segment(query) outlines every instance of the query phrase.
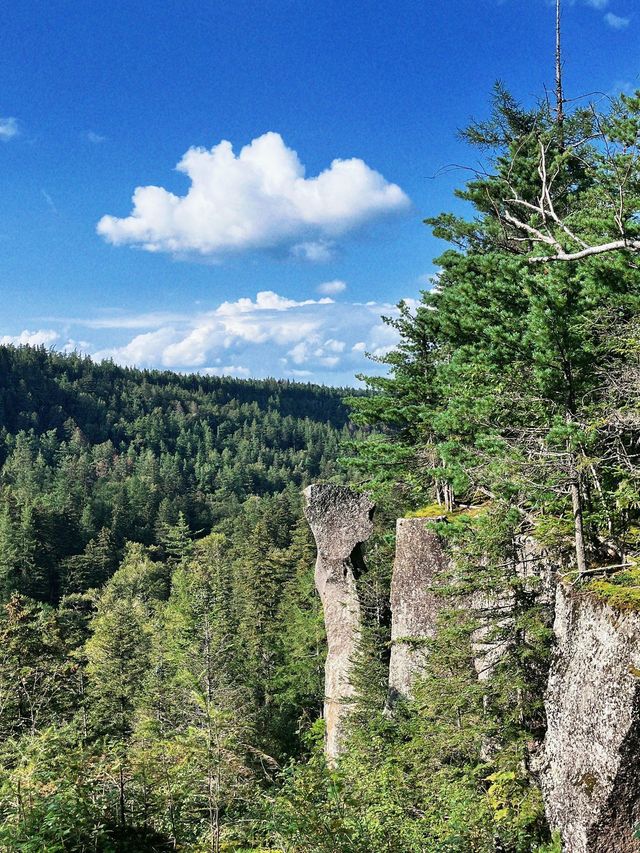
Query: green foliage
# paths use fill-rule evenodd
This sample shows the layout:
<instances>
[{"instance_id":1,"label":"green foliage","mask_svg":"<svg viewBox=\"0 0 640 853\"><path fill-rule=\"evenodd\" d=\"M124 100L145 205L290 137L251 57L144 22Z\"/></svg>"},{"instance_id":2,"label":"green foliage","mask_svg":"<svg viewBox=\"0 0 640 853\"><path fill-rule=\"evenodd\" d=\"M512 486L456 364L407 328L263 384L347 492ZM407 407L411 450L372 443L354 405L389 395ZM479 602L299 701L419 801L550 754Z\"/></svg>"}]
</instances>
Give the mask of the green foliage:
<instances>
[{"instance_id":1,"label":"green foliage","mask_svg":"<svg viewBox=\"0 0 640 853\"><path fill-rule=\"evenodd\" d=\"M593 580L587 585L587 589L597 597L602 602L620 610L640 610L640 568L634 567L617 572L609 577Z\"/></svg>"},{"instance_id":2,"label":"green foliage","mask_svg":"<svg viewBox=\"0 0 640 853\"><path fill-rule=\"evenodd\" d=\"M450 521L461 520L461 517L468 518L473 518L487 509L487 506L461 507L457 507L449 512L442 504L434 503L419 508L407 514L407 517L422 518L426 519Z\"/></svg>"},{"instance_id":3,"label":"green foliage","mask_svg":"<svg viewBox=\"0 0 640 853\"><path fill-rule=\"evenodd\" d=\"M346 433L346 410L337 391L274 381L258 383L133 371L38 350L0 347L0 601L0 734L0 846L3 850L102 851L235 851L261 844L250 834L248 817L261 786L270 783L280 762L305 750L300 737L318 716L323 694L324 630L313 582L314 547L301 512L300 488L313 478L338 476L337 444Z\"/></svg>"},{"instance_id":4,"label":"green foliage","mask_svg":"<svg viewBox=\"0 0 640 853\"><path fill-rule=\"evenodd\" d=\"M552 216L544 224L531 212L540 198L541 150L552 182L548 202L558 222L598 243L613 230L612 186L625 165L624 225L632 237L637 228L636 204L640 173L636 142L640 124L637 98L615 101L606 115L578 108L560 130L546 104L531 112L523 108L499 85L490 121L469 127L464 138L483 149L486 166L458 194L470 204L475 218L469 223L448 214L428 220L437 235L455 244L440 257L437 281L412 314L404 303L396 320L387 320L400 334L399 346L382 359L390 375L365 379L375 395L352 400L356 421L382 429L382 435L366 440L351 462L379 494L402 493L410 507L439 502L452 512L456 503L479 504L488 498L517 506L543 541L562 557L573 547L579 562L599 561L613 549L620 556L639 546L632 532L640 505L633 441L638 419L638 330L635 318L640 306L640 277L624 252L607 253L569 263L530 263L549 247L518 236L509 223L517 213L535 228L551 229L561 243L567 243L567 234ZM612 146L606 149L590 141L603 129ZM382 448L380 464L376 464L375 449Z\"/></svg>"}]
</instances>

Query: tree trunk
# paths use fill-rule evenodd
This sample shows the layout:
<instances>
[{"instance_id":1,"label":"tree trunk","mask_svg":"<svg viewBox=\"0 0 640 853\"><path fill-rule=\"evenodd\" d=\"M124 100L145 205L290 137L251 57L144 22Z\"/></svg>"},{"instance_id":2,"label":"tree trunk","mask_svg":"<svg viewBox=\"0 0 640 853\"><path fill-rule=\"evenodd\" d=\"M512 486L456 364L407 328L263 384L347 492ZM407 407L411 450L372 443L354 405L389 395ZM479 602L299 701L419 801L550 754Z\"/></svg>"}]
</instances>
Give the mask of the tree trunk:
<instances>
[{"instance_id":1,"label":"tree trunk","mask_svg":"<svg viewBox=\"0 0 640 853\"><path fill-rule=\"evenodd\" d=\"M120 825L123 829L125 826L125 791L124 768L121 762L119 773L119 801L120 821Z\"/></svg>"},{"instance_id":2,"label":"tree trunk","mask_svg":"<svg viewBox=\"0 0 640 853\"><path fill-rule=\"evenodd\" d=\"M574 524L574 534L577 568L580 575L586 571L585 543L584 534L581 480L580 474L577 467L575 454L570 450L570 486Z\"/></svg>"}]
</instances>

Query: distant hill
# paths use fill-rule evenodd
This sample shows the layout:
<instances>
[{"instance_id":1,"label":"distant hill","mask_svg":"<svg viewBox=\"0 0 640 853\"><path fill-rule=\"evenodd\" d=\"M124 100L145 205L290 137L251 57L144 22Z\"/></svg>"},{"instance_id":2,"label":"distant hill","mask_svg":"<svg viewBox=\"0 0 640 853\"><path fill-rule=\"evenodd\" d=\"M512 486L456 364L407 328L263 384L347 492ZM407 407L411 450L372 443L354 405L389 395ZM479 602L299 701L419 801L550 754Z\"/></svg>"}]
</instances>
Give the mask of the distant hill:
<instances>
[{"instance_id":1,"label":"distant hill","mask_svg":"<svg viewBox=\"0 0 640 853\"><path fill-rule=\"evenodd\" d=\"M5 595L15 590L53 603L63 594L105 579L111 568L96 573L92 565L79 566L81 554L90 562L100 536L109 541L109 566L114 563L126 539L159 546L162 530L183 518L192 534L208 533L220 521L233 516L248 497L295 493L311 479L336 476L339 440L349 435L348 412L342 400L345 390L279 380L256 381L124 368L109 362L97 364L86 357L49 352L44 348L0 346L0 581Z\"/></svg>"}]
</instances>

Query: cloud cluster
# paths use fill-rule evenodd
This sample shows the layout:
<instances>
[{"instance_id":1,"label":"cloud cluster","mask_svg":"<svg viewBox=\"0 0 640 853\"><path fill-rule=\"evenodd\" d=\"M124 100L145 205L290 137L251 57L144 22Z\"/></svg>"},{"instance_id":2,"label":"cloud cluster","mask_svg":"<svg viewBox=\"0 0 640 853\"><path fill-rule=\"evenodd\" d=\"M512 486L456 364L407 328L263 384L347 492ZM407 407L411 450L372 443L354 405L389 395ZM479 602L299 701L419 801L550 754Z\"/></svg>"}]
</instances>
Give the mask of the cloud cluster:
<instances>
[{"instance_id":1,"label":"cloud cluster","mask_svg":"<svg viewBox=\"0 0 640 853\"><path fill-rule=\"evenodd\" d=\"M26 329L16 335L8 335L0 336L0 345L11 345L18 346L22 345L37 346L43 345L48 347L53 345L60 340L60 335L57 331L50 329L30 330Z\"/></svg>"},{"instance_id":2,"label":"cloud cluster","mask_svg":"<svg viewBox=\"0 0 640 853\"><path fill-rule=\"evenodd\" d=\"M139 333L123 346L98 352L96 357L111 357L123 363L144 366L157 365L182 369L199 369L209 365L209 360L220 353L235 352L245 347L255 348L267 344L271 347L288 347L306 338L315 338L327 317L322 310L336 304L327 297L317 300L296 300L284 297L272 291L262 291L253 299L243 297L233 302L223 302L217 308L179 320L168 315L168 322L159 324L156 328ZM144 316L121 318L123 328L143 327L143 323L155 320L154 314ZM110 322L112 329L118 321L113 317Z\"/></svg>"},{"instance_id":3,"label":"cloud cluster","mask_svg":"<svg viewBox=\"0 0 640 853\"><path fill-rule=\"evenodd\" d=\"M84 320L64 320L69 325L81 325L96 330L109 329L109 337L124 338L119 345L90 349L96 359L110 358L120 364L200 372L209 375L232 375L242 377L280 376L329 382L336 384L352 384L356 373L375 371L376 367L366 357L366 352L381 357L397 343L397 332L380 320L381 315L394 314L393 305L372 302L368 304L337 302L329 297L295 300L270 291L261 291L253 298L246 297L224 302L212 309L191 314L150 313L131 316L114 316Z\"/></svg>"},{"instance_id":4,"label":"cloud cluster","mask_svg":"<svg viewBox=\"0 0 640 853\"><path fill-rule=\"evenodd\" d=\"M603 15L604 22L611 28L615 30L622 30L629 26L630 22L630 18L621 16L610 11ZM594 9L600 11L604 11L609 5L610 0L584 0L584 3Z\"/></svg>"},{"instance_id":5,"label":"cloud cluster","mask_svg":"<svg viewBox=\"0 0 640 853\"><path fill-rule=\"evenodd\" d=\"M49 348L53 347L58 350L67 353L78 351L87 352L90 347L90 343L83 340L76 340L69 338L65 339L60 332L52 329L48 329L30 330L26 329L15 335L0 335L0 345L26 346L25 345L36 347L41 346Z\"/></svg>"},{"instance_id":6,"label":"cloud cluster","mask_svg":"<svg viewBox=\"0 0 640 853\"><path fill-rule=\"evenodd\" d=\"M336 295L344 292L347 287L346 283L341 280L337 279L335 280L329 281L322 283L316 288L319 293L329 296Z\"/></svg>"},{"instance_id":7,"label":"cloud cluster","mask_svg":"<svg viewBox=\"0 0 640 853\"><path fill-rule=\"evenodd\" d=\"M155 252L190 253L213 257L254 250L285 249L297 256L311 260L326 260L337 237L371 219L406 209L410 201L400 187L390 182L360 159L336 160L316 177L305 177L305 170L295 151L288 148L279 133L269 132L251 141L236 156L230 143L224 140L209 150L198 147L190 148L176 167L192 182L185 196L179 196L161 187L153 186L138 187L133 194L133 210L128 217L103 216L97 226L97 232L113 245L131 245Z\"/></svg>"}]
</instances>

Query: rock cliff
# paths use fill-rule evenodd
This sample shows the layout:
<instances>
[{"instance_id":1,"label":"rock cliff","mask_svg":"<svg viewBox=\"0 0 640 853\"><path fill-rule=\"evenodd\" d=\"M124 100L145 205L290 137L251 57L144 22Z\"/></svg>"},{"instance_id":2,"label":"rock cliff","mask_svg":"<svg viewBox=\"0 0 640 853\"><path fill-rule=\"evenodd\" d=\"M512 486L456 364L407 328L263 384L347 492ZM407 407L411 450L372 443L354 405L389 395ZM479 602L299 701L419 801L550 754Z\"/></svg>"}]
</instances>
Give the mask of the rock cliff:
<instances>
[{"instance_id":1,"label":"rock cliff","mask_svg":"<svg viewBox=\"0 0 640 853\"><path fill-rule=\"evenodd\" d=\"M396 551L391 584L391 609L392 613L391 650L389 673L389 700L392 704L399 696L410 697L413 683L420 674L426 655L425 641L435 635L438 615L446 604L442 596L437 593L437 586L442 583L441 577L449 562L441 537L427 526L425 519L417 518L402 518L397 520L396 535Z\"/></svg>"},{"instance_id":2,"label":"rock cliff","mask_svg":"<svg viewBox=\"0 0 640 853\"><path fill-rule=\"evenodd\" d=\"M533 762L540 784L550 827L561 834L564 853L640 853L640 842L634 838L634 829L640 822L640 612L616 610L587 593L559 584L555 593L555 623L556 648L549 675L545 701L548 728L544 742ZM316 585L323 604L328 644L325 679L326 756L331 765L340 753L345 724L353 695L352 667L361 631L361 615L356 580L364 568L361 546L371 535L374 504L366 497L341 486L315 485L305 490L305 512L317 543ZM426 657L426 641L435 635L440 612L451 604L437 590L451 563L441 537L421 518L404 518L397 521L396 553L391 588L392 622L389 697L410 696L415 679L420 676ZM479 680L489 676L500 658L501 648L489 623L483 624L482 614L500 612L507 628L512 600L478 592L461 603L478 613L479 626L472 638L471 653ZM523 579L530 577L537 601L551 612L556 567L534 541L525 536L517 544L514 569Z\"/></svg>"},{"instance_id":3,"label":"rock cliff","mask_svg":"<svg viewBox=\"0 0 640 853\"><path fill-rule=\"evenodd\" d=\"M348 488L330 485L310 485L305 491L305 514L315 538L317 549L315 582L323 607L328 649L325 667L325 690L324 711L326 730L325 752L329 763L333 763L340 752L345 723L354 691L351 679L351 672L361 630L361 615L356 580L365 567L360 547L372 534L374 505L366 495L358 494Z\"/></svg>"},{"instance_id":4,"label":"rock cliff","mask_svg":"<svg viewBox=\"0 0 640 853\"><path fill-rule=\"evenodd\" d=\"M585 594L579 594L564 585L558 585L554 629L557 642L556 656L552 664L545 701L548 727L542 754L537 763L549 825L561 833L565 853L638 853L640 843L633 838L633 828L640 819L640 613L615 610Z\"/></svg>"}]
</instances>

